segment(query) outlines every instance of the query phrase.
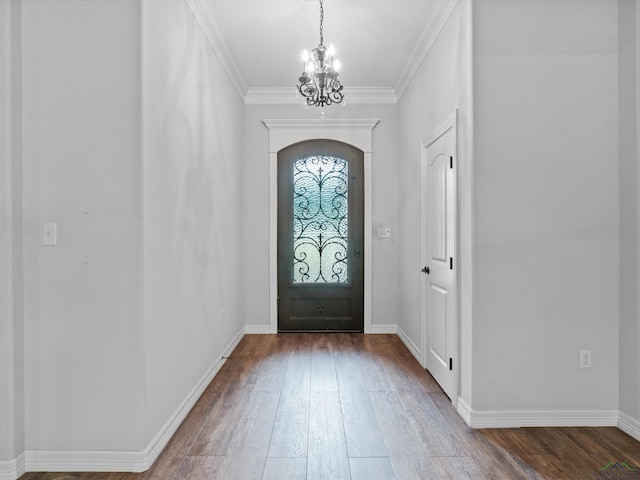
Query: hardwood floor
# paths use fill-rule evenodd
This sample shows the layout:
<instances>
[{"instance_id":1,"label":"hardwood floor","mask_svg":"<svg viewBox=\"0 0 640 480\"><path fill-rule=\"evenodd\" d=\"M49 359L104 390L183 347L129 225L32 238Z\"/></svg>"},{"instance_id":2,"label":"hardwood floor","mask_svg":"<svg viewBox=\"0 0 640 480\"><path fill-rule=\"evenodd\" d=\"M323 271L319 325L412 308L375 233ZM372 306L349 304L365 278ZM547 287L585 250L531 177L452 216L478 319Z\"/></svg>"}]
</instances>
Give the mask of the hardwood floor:
<instances>
[{"instance_id":1,"label":"hardwood floor","mask_svg":"<svg viewBox=\"0 0 640 480\"><path fill-rule=\"evenodd\" d=\"M277 335L247 335L196 404L152 468L144 473L26 473L20 480L172 480L231 479L296 480L477 479L496 480L524 479L577 480L597 478L594 472L612 462L625 462L632 467L640 467L640 443L615 428L534 428L471 430L453 409L449 400L433 379L415 360L395 335L327 334L281 334Z\"/></svg>"}]
</instances>

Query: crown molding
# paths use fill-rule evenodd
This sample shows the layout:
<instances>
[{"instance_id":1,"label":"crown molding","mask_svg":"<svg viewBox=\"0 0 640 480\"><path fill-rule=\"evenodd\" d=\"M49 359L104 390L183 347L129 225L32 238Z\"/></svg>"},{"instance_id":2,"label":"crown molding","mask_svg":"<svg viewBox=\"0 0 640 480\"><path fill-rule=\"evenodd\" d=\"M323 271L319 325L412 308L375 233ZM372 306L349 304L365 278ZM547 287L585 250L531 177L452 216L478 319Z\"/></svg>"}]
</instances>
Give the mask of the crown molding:
<instances>
[{"instance_id":1,"label":"crown molding","mask_svg":"<svg viewBox=\"0 0 640 480\"><path fill-rule=\"evenodd\" d=\"M185 0L187 5L193 13L195 19L222 65L233 86L241 99L244 99L247 93L247 87L237 66L235 63L223 37L212 19L204 12L200 3L198 0Z\"/></svg>"},{"instance_id":2,"label":"crown molding","mask_svg":"<svg viewBox=\"0 0 640 480\"><path fill-rule=\"evenodd\" d=\"M441 33L460 0L450 0L442 3L435 16L435 20L427 25L407 62L404 69L394 87L398 99L400 99L409 85Z\"/></svg>"},{"instance_id":3,"label":"crown molding","mask_svg":"<svg viewBox=\"0 0 640 480\"><path fill-rule=\"evenodd\" d=\"M294 87L274 87L270 88L258 87L253 87L248 89L247 93L244 99L244 103L250 105L304 105L305 103ZM351 87L344 88L345 104L397 104L397 97L393 88L389 87Z\"/></svg>"}]
</instances>

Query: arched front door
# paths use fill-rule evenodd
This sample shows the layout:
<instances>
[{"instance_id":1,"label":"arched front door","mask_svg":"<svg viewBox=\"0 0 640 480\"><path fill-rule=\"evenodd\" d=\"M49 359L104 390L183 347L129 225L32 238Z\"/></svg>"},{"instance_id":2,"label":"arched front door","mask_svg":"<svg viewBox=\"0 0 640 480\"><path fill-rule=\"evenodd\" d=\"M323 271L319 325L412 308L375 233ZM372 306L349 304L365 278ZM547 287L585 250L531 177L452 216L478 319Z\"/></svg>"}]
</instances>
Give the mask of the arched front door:
<instances>
[{"instance_id":1,"label":"arched front door","mask_svg":"<svg viewBox=\"0 0 640 480\"><path fill-rule=\"evenodd\" d=\"M364 155L362 151L345 143L329 140L311 140L292 145L278 152L278 331L364 331L364 177L363 173Z\"/></svg>"}]
</instances>

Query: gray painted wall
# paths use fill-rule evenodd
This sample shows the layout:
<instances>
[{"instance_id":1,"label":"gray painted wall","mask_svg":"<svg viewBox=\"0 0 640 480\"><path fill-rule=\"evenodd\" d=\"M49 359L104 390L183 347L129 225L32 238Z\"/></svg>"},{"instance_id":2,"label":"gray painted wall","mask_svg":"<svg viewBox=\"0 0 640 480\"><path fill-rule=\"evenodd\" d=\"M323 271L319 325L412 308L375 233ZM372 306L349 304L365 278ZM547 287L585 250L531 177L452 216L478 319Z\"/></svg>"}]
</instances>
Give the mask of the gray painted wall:
<instances>
[{"instance_id":1,"label":"gray painted wall","mask_svg":"<svg viewBox=\"0 0 640 480\"><path fill-rule=\"evenodd\" d=\"M619 48L619 149L620 187L619 199L620 203L620 351L619 359L620 367L619 389L620 401L619 410L640 424L640 357L638 352L640 343L640 313L638 309L638 300L640 296L638 277L640 270L638 251L640 240L638 232L640 209L640 200L638 186L640 171L638 167L640 144L640 5L638 1L619 0L618 5L619 32L618 36Z\"/></svg>"},{"instance_id":2,"label":"gray painted wall","mask_svg":"<svg viewBox=\"0 0 640 480\"><path fill-rule=\"evenodd\" d=\"M604 0L567 1L483 0L474 4L474 198L473 409L481 411L601 411L615 413L618 407L618 315L619 249L617 47L617 3ZM592 350L593 368L579 369L579 349Z\"/></svg>"}]
</instances>

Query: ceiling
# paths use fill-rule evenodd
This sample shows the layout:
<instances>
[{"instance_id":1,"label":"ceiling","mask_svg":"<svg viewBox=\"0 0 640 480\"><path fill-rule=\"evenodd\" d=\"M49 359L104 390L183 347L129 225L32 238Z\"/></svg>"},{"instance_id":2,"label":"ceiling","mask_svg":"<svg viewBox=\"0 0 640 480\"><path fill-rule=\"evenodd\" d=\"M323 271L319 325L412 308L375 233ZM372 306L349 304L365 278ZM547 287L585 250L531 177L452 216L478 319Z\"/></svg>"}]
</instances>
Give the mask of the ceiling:
<instances>
[{"instance_id":1,"label":"ceiling","mask_svg":"<svg viewBox=\"0 0 640 480\"><path fill-rule=\"evenodd\" d=\"M438 20L444 16L443 11L455 0L324 0L324 45L334 44L341 66L340 79L346 89L365 89L391 92L394 96L411 75L411 68ZM209 25L219 49L225 54L228 69L245 94L257 91L285 89L292 91L302 70L301 52L306 49L310 51L319 44L319 30L320 10L319 0L192 0Z\"/></svg>"}]
</instances>

